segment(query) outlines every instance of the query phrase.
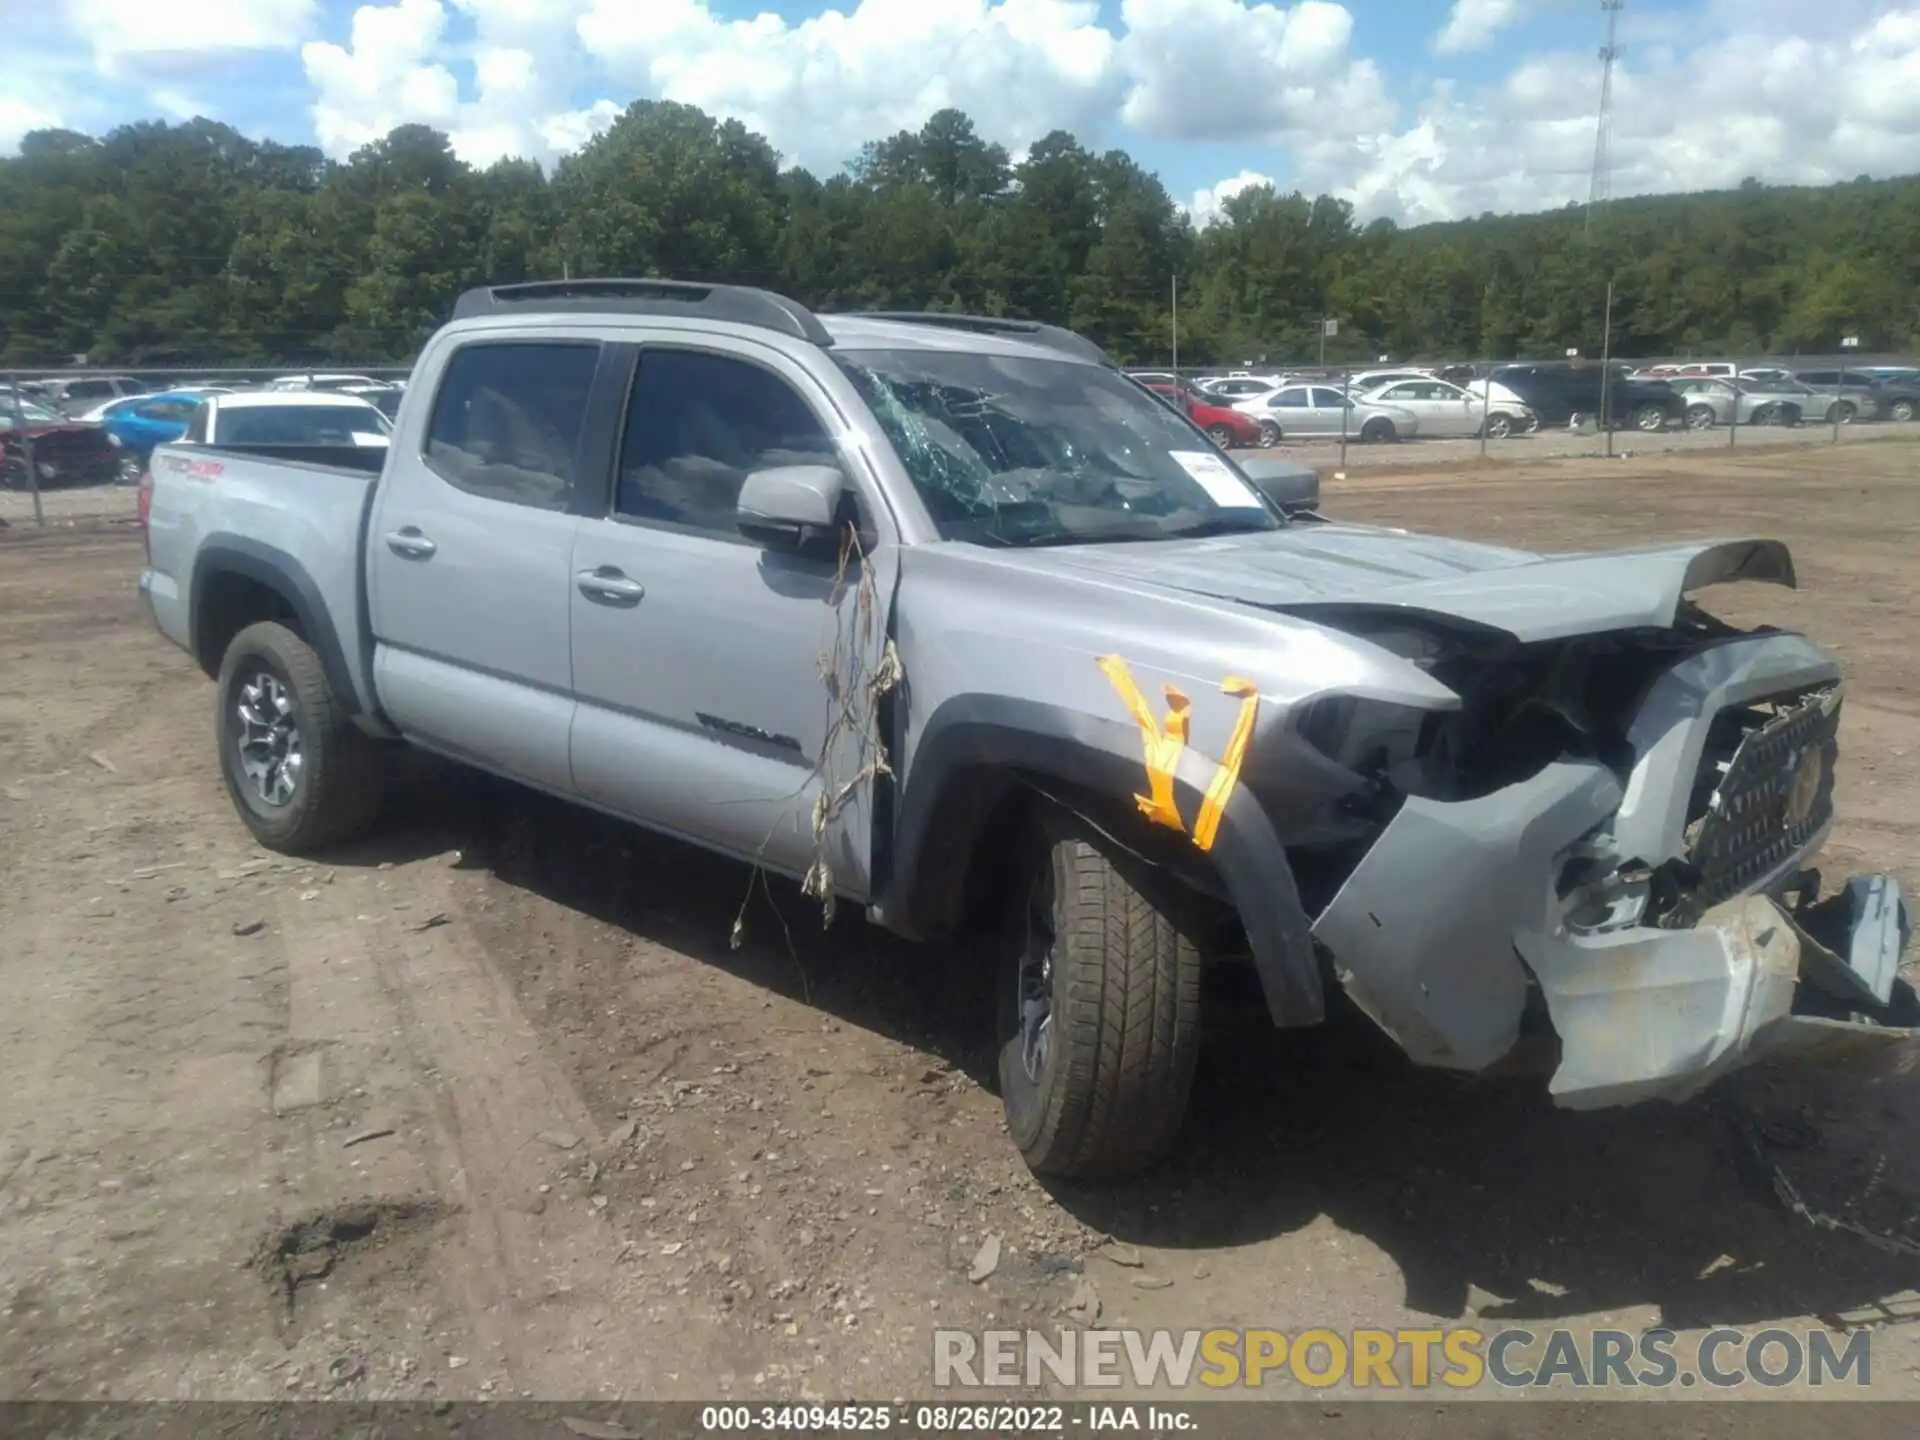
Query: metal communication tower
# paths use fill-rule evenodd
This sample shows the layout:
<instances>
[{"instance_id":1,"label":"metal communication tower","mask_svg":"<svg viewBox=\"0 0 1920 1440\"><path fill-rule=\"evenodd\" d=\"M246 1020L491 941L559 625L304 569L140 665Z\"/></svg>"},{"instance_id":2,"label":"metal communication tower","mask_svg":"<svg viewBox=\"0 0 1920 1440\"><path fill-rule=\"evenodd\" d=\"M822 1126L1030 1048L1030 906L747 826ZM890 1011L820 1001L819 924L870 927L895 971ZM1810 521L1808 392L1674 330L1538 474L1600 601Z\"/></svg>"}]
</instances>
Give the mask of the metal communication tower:
<instances>
[{"instance_id":1,"label":"metal communication tower","mask_svg":"<svg viewBox=\"0 0 1920 1440\"><path fill-rule=\"evenodd\" d=\"M1596 208L1604 208L1611 197L1611 180L1612 80L1614 64L1621 52L1617 39L1618 18L1625 0L1599 0L1607 19L1606 43L1597 52L1603 66L1590 185L1585 220L1586 227L1590 230Z\"/></svg>"}]
</instances>

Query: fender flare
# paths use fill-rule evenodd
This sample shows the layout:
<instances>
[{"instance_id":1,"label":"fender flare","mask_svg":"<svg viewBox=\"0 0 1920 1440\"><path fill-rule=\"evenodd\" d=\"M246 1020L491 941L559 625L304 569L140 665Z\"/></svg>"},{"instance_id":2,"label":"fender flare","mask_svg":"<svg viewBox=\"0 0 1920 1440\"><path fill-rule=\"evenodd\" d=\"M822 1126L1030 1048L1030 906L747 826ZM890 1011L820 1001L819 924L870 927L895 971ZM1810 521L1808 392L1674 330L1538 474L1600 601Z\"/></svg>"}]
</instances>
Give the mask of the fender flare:
<instances>
[{"instance_id":1,"label":"fender flare","mask_svg":"<svg viewBox=\"0 0 1920 1440\"><path fill-rule=\"evenodd\" d=\"M300 562L290 554L243 536L219 532L206 538L196 554L190 589L188 629L192 652L208 675L217 675L222 657L208 653L210 643L204 599L211 583L221 575L239 575L263 585L281 597L291 609L302 633L319 657L338 700L348 715L359 716L362 707L334 623L318 588Z\"/></svg>"},{"instance_id":2,"label":"fender flare","mask_svg":"<svg viewBox=\"0 0 1920 1440\"><path fill-rule=\"evenodd\" d=\"M1139 730L1129 721L1093 716L1042 702L1002 696L974 695L951 698L938 706L917 739L893 803L892 844L877 847L876 891L883 924L914 935L934 912L942 843L955 843L943 830L953 785L967 786L966 772L983 768L1009 774L1071 805L1074 795L1110 797L1125 807L1146 782ZM1285 1027L1317 1024L1325 1018L1324 986L1313 940L1288 859L1257 797L1244 784L1233 790L1211 851L1192 855L1210 869L1240 916L1274 1022ZM1181 814L1196 815L1214 773L1211 761L1188 750L1173 777Z\"/></svg>"}]
</instances>

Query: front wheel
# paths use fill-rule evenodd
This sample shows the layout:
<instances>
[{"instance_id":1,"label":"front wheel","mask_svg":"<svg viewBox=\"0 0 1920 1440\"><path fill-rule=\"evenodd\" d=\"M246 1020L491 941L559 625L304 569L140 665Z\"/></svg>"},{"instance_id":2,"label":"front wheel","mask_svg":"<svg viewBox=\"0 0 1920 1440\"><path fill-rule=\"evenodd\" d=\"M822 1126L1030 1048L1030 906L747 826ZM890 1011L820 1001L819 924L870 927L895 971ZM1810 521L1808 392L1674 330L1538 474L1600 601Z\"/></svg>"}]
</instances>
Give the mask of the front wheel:
<instances>
[{"instance_id":1,"label":"front wheel","mask_svg":"<svg viewBox=\"0 0 1920 1440\"><path fill-rule=\"evenodd\" d=\"M1903 398L1892 401L1889 407L1889 418L1894 421L1903 423L1913 421L1920 410L1914 399Z\"/></svg>"},{"instance_id":2,"label":"front wheel","mask_svg":"<svg viewBox=\"0 0 1920 1440\"><path fill-rule=\"evenodd\" d=\"M1663 430L1667 422L1667 414L1660 405L1649 402L1636 407L1631 416L1631 422L1636 429L1643 432L1651 433Z\"/></svg>"},{"instance_id":3,"label":"front wheel","mask_svg":"<svg viewBox=\"0 0 1920 1440\"><path fill-rule=\"evenodd\" d=\"M1201 995L1201 954L1189 927L1143 891L1140 862L1076 818L1049 806L1036 817L1025 838L1003 930L999 1001L999 1080L1009 1134L1034 1173L1083 1178L1119 1175L1142 1169L1167 1153L1184 1122L1197 1050Z\"/></svg>"},{"instance_id":4,"label":"front wheel","mask_svg":"<svg viewBox=\"0 0 1920 1440\"><path fill-rule=\"evenodd\" d=\"M1233 430L1224 424L1220 424L1208 428L1206 432L1216 446L1224 450L1232 447L1235 437Z\"/></svg>"},{"instance_id":5,"label":"front wheel","mask_svg":"<svg viewBox=\"0 0 1920 1440\"><path fill-rule=\"evenodd\" d=\"M1846 401L1841 401L1829 412L1829 416L1832 421L1840 425L1851 425L1857 417L1857 408L1853 403Z\"/></svg>"},{"instance_id":6,"label":"front wheel","mask_svg":"<svg viewBox=\"0 0 1920 1440\"><path fill-rule=\"evenodd\" d=\"M1360 435L1363 442L1372 443L1389 443L1398 439L1397 431L1392 421L1382 417L1377 417L1368 421L1363 425Z\"/></svg>"},{"instance_id":7,"label":"front wheel","mask_svg":"<svg viewBox=\"0 0 1920 1440\"><path fill-rule=\"evenodd\" d=\"M1283 431L1277 423L1270 421L1262 421L1260 427L1259 442L1260 448L1272 448L1280 444L1283 438Z\"/></svg>"},{"instance_id":8,"label":"front wheel","mask_svg":"<svg viewBox=\"0 0 1920 1440\"><path fill-rule=\"evenodd\" d=\"M1511 417L1503 413L1496 413L1487 419L1485 427L1487 436L1492 439L1506 439L1514 433L1514 425Z\"/></svg>"},{"instance_id":9,"label":"front wheel","mask_svg":"<svg viewBox=\"0 0 1920 1440\"><path fill-rule=\"evenodd\" d=\"M1709 407L1704 405L1696 405L1688 408L1686 415L1686 425L1691 430L1705 430L1713 428L1716 422L1715 412Z\"/></svg>"},{"instance_id":10,"label":"front wheel","mask_svg":"<svg viewBox=\"0 0 1920 1440\"><path fill-rule=\"evenodd\" d=\"M377 743L354 726L314 650L291 629L273 621L243 628L228 647L219 674L217 729L221 774L237 812L262 846L285 854L308 854L347 839L370 823L381 800L381 759Z\"/></svg>"}]
</instances>

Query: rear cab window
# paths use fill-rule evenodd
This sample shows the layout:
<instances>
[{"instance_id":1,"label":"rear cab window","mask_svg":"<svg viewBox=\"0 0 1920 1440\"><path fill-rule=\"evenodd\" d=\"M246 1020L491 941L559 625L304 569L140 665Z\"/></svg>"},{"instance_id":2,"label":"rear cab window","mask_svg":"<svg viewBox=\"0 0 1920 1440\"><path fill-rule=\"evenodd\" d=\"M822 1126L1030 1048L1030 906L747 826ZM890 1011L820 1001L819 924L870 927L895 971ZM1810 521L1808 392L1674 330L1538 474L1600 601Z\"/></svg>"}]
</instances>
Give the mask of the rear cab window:
<instances>
[{"instance_id":1,"label":"rear cab window","mask_svg":"<svg viewBox=\"0 0 1920 1440\"><path fill-rule=\"evenodd\" d=\"M580 441L602 348L595 341L472 340L461 345L446 364L434 401L423 451L425 466L449 485L484 498L541 509L565 510L578 478Z\"/></svg>"}]
</instances>

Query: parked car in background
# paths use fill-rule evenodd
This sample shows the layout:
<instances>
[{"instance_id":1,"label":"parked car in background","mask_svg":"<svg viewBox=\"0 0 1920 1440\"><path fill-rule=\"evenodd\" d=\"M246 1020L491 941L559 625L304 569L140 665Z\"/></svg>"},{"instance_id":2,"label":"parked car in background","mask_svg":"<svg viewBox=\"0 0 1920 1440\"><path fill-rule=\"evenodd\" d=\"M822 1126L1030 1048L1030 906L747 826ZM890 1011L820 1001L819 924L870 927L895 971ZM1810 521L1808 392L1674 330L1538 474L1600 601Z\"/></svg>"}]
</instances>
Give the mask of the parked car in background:
<instances>
[{"instance_id":1,"label":"parked car in background","mask_svg":"<svg viewBox=\"0 0 1920 1440\"><path fill-rule=\"evenodd\" d=\"M31 482L27 465L29 442L39 489L108 483L119 477L121 453L102 427L75 421L41 404L22 400L17 405L11 402L0 409L0 488L29 489Z\"/></svg>"},{"instance_id":2,"label":"parked car in background","mask_svg":"<svg viewBox=\"0 0 1920 1440\"><path fill-rule=\"evenodd\" d=\"M1894 376L1876 381L1876 391L1882 417L1895 422L1910 422L1920 415L1920 383Z\"/></svg>"},{"instance_id":3,"label":"parked car in background","mask_svg":"<svg viewBox=\"0 0 1920 1440\"><path fill-rule=\"evenodd\" d=\"M377 388L384 383L368 375L322 372L278 376L268 382L266 389L278 391L324 390L335 391L358 387Z\"/></svg>"},{"instance_id":4,"label":"parked car in background","mask_svg":"<svg viewBox=\"0 0 1920 1440\"><path fill-rule=\"evenodd\" d=\"M1262 443L1259 424L1235 410L1185 386L1149 384L1147 388L1175 409L1182 412L1220 448L1250 447Z\"/></svg>"},{"instance_id":5,"label":"parked car in background","mask_svg":"<svg viewBox=\"0 0 1920 1440\"><path fill-rule=\"evenodd\" d=\"M1521 362L1497 366L1490 378L1518 394L1546 426L1566 426L1577 418L1592 418L1599 424L1604 403L1606 410L1605 422L1611 429L1627 426L1650 433L1684 421L1685 402L1665 381L1635 380L1623 364L1605 370L1598 364L1582 362Z\"/></svg>"},{"instance_id":6,"label":"parked car in background","mask_svg":"<svg viewBox=\"0 0 1920 1440\"><path fill-rule=\"evenodd\" d=\"M156 446L179 439L185 432L189 421L205 396L205 392L179 390L123 399L85 417L100 424L123 453L123 474L136 476Z\"/></svg>"},{"instance_id":7,"label":"parked car in background","mask_svg":"<svg viewBox=\"0 0 1920 1440\"><path fill-rule=\"evenodd\" d=\"M1211 377L1194 381L1194 388L1213 401L1229 405L1239 401L1270 392L1283 382L1266 377L1245 376Z\"/></svg>"},{"instance_id":8,"label":"parked car in background","mask_svg":"<svg viewBox=\"0 0 1920 1440\"><path fill-rule=\"evenodd\" d=\"M112 415L125 412L145 401L155 400L165 396L189 396L196 400L208 394L233 393L234 387L190 384L182 384L148 394L118 398L104 403L74 417L84 422L103 423Z\"/></svg>"},{"instance_id":9,"label":"parked car in background","mask_svg":"<svg viewBox=\"0 0 1920 1440\"><path fill-rule=\"evenodd\" d=\"M1856 420L1873 420L1881 418L1881 393L1872 377L1860 371L1831 368L1814 368L1795 371L1793 378L1812 389L1835 399L1834 418L1838 424L1849 424Z\"/></svg>"},{"instance_id":10,"label":"parked car in background","mask_svg":"<svg viewBox=\"0 0 1920 1440\"><path fill-rule=\"evenodd\" d=\"M1409 411L1418 419L1420 436L1427 438L1477 438L1484 425L1490 438L1503 438L1537 428L1537 417L1525 404L1497 403L1490 406L1477 393L1437 378L1391 380L1355 397Z\"/></svg>"},{"instance_id":11,"label":"parked car in background","mask_svg":"<svg viewBox=\"0 0 1920 1440\"><path fill-rule=\"evenodd\" d=\"M1793 372L1783 367L1774 367L1768 366L1743 369L1738 371L1736 378L1742 381L1789 381L1793 379Z\"/></svg>"},{"instance_id":12,"label":"parked car in background","mask_svg":"<svg viewBox=\"0 0 1920 1440\"><path fill-rule=\"evenodd\" d=\"M179 443L247 447L373 448L387 446L393 425L379 409L358 396L325 392L287 392L259 391L206 397L193 411Z\"/></svg>"},{"instance_id":13,"label":"parked car in background","mask_svg":"<svg viewBox=\"0 0 1920 1440\"><path fill-rule=\"evenodd\" d=\"M338 393L351 395L364 400L373 405L391 421L396 417L400 401L405 393L402 387L385 383L370 387L356 386L342 388Z\"/></svg>"},{"instance_id":14,"label":"parked car in background","mask_svg":"<svg viewBox=\"0 0 1920 1440\"><path fill-rule=\"evenodd\" d=\"M150 393L153 387L147 383L132 377L88 375L69 378L50 378L37 382L40 400L43 405L65 416L73 417L104 403L125 397Z\"/></svg>"},{"instance_id":15,"label":"parked car in background","mask_svg":"<svg viewBox=\"0 0 1920 1440\"><path fill-rule=\"evenodd\" d=\"M1829 418L1831 399L1789 380L1731 380L1715 377L1678 376L1667 382L1682 396L1686 406L1684 421L1689 429L1705 429L1737 423L1741 425L1790 426Z\"/></svg>"},{"instance_id":16,"label":"parked car in background","mask_svg":"<svg viewBox=\"0 0 1920 1440\"><path fill-rule=\"evenodd\" d=\"M1371 392L1388 383L1403 380L1423 380L1437 378L1432 370L1418 367L1398 367L1389 369L1378 369L1355 372L1346 378L1346 388L1353 394Z\"/></svg>"},{"instance_id":17,"label":"parked car in background","mask_svg":"<svg viewBox=\"0 0 1920 1440\"><path fill-rule=\"evenodd\" d=\"M1236 408L1259 423L1258 444L1269 447L1288 437L1324 437L1345 435L1370 443L1382 443L1417 437L1420 431L1420 419L1408 409L1349 396L1333 385L1286 385L1268 395L1239 403Z\"/></svg>"}]
</instances>

